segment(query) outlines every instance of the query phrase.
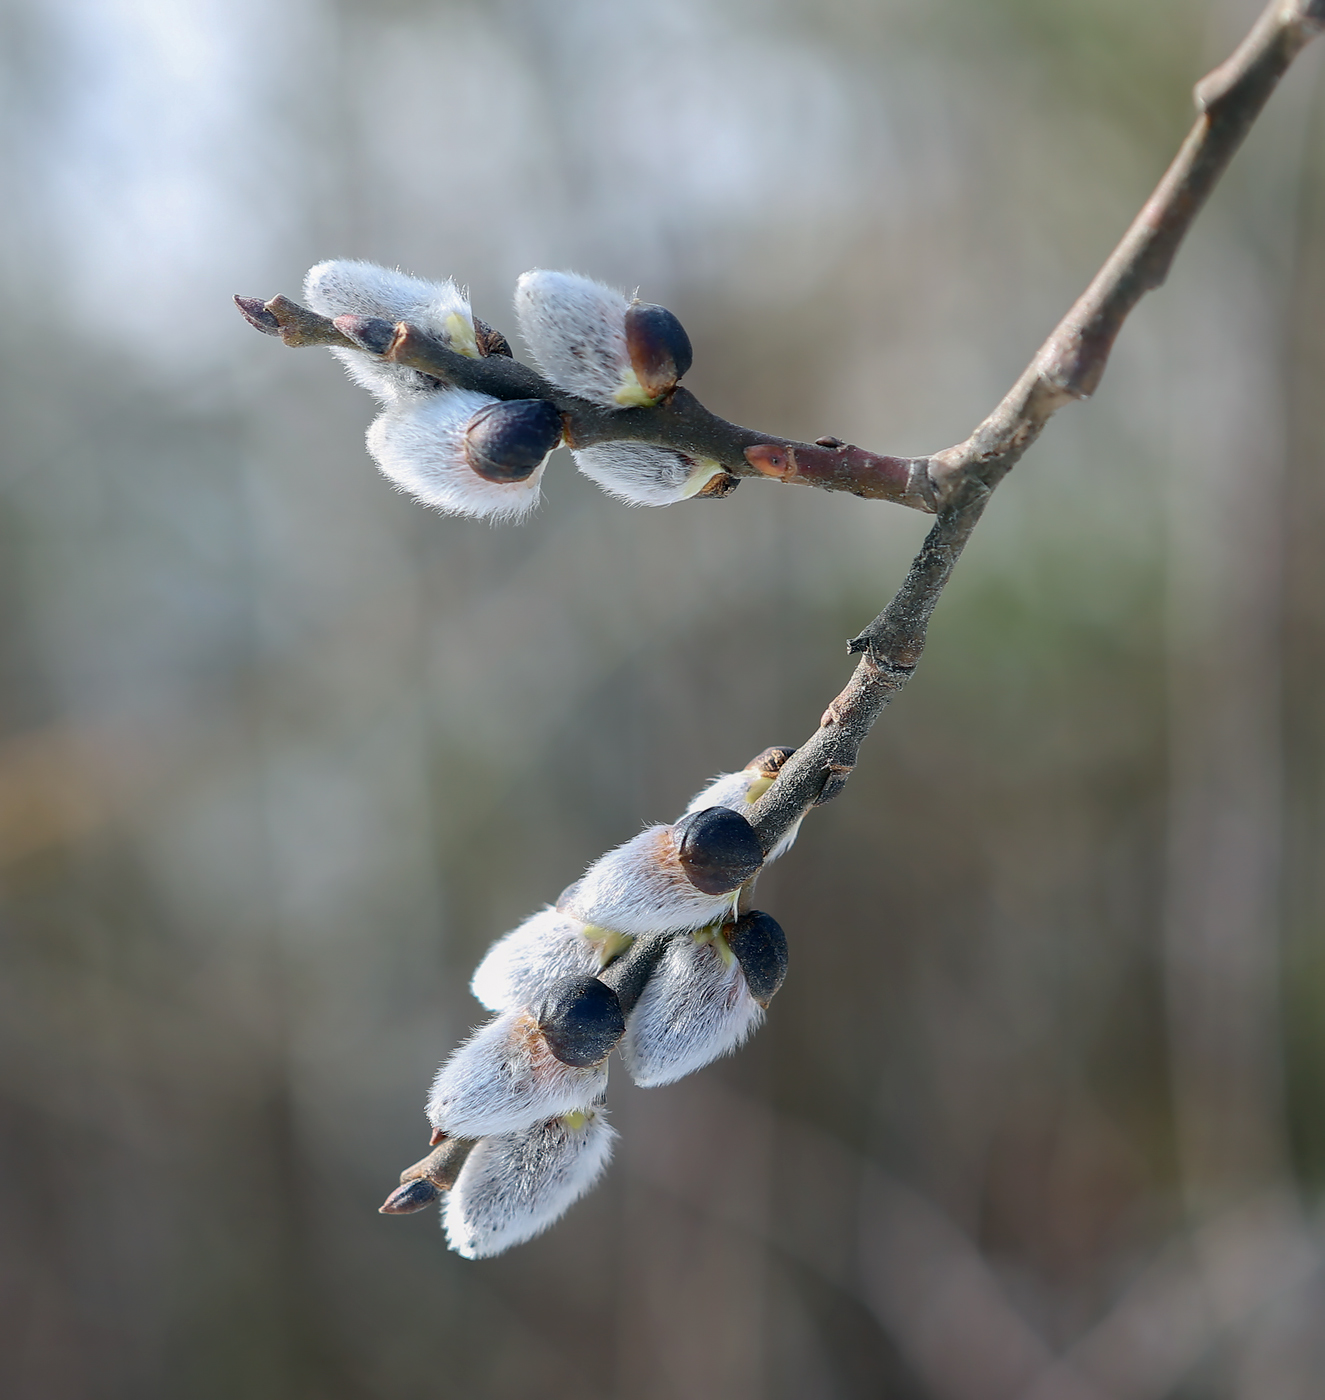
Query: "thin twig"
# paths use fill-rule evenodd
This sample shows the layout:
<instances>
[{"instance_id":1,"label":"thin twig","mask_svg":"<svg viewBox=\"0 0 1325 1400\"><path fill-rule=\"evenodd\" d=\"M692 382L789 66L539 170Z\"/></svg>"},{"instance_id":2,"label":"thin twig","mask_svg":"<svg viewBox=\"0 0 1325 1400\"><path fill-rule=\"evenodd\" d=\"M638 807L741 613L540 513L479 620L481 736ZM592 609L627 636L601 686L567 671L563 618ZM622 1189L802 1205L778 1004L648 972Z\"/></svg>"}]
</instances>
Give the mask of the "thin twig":
<instances>
[{"instance_id":1,"label":"thin twig","mask_svg":"<svg viewBox=\"0 0 1325 1400\"><path fill-rule=\"evenodd\" d=\"M826 710L816 734L791 757L750 815L766 851L810 808L838 795L854 766L860 744L885 705L903 688L919 661L932 611L994 488L1027 450L1059 407L1092 394L1101 380L1117 331L1145 292L1162 285L1180 243L1294 56L1325 27L1325 0L1273 0L1233 55L1198 84L1194 94L1201 114L1168 171L1091 284L1047 339L1005 398L965 442L934 456L928 467L939 507L938 518L893 600L848 648L864 654L846 687Z\"/></svg>"}]
</instances>

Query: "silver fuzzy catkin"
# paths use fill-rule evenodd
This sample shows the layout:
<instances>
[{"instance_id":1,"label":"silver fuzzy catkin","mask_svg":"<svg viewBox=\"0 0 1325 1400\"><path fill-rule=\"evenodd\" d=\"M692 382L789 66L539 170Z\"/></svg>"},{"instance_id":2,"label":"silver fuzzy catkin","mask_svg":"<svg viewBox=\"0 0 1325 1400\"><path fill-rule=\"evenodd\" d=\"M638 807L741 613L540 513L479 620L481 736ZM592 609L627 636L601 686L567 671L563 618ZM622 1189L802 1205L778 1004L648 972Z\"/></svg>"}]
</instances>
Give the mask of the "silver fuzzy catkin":
<instances>
[{"instance_id":1,"label":"silver fuzzy catkin","mask_svg":"<svg viewBox=\"0 0 1325 1400\"><path fill-rule=\"evenodd\" d=\"M400 489L444 513L515 522L528 516L539 504L544 464L524 481L496 483L477 474L464 456L464 432L475 413L498 401L475 391L449 388L403 398L388 407L370 426L366 438L368 449L381 471Z\"/></svg>"},{"instance_id":2,"label":"silver fuzzy catkin","mask_svg":"<svg viewBox=\"0 0 1325 1400\"><path fill-rule=\"evenodd\" d=\"M616 441L573 450L573 454L579 470L608 494L631 505L663 506L693 497L716 477L725 473L717 462L702 458L695 459L670 449L642 443Z\"/></svg>"},{"instance_id":3,"label":"silver fuzzy catkin","mask_svg":"<svg viewBox=\"0 0 1325 1400\"><path fill-rule=\"evenodd\" d=\"M608 1164L616 1135L601 1108L593 1107L541 1121L521 1131L487 1136L476 1145L447 1197L443 1221L449 1246L467 1259L491 1257L546 1230L595 1185Z\"/></svg>"},{"instance_id":4,"label":"silver fuzzy catkin","mask_svg":"<svg viewBox=\"0 0 1325 1400\"><path fill-rule=\"evenodd\" d=\"M624 319L631 303L618 291L594 280L572 273L535 269L519 277L513 302L519 329L544 375L564 390L611 409L642 406L652 402L639 383L628 354Z\"/></svg>"},{"instance_id":5,"label":"silver fuzzy catkin","mask_svg":"<svg viewBox=\"0 0 1325 1400\"><path fill-rule=\"evenodd\" d=\"M311 309L330 318L348 314L396 322L407 321L461 353L478 355L471 309L465 293L451 279L432 283L377 264L355 260L328 260L313 266L305 276L304 295ZM336 347L332 353L345 365L352 378L385 403L394 403L403 396L437 392L436 381L418 371L395 365L365 351Z\"/></svg>"},{"instance_id":6,"label":"silver fuzzy catkin","mask_svg":"<svg viewBox=\"0 0 1325 1400\"><path fill-rule=\"evenodd\" d=\"M607 1081L606 1063L585 1067L568 1066L553 1055L542 1032L527 1010L520 1008L503 1012L465 1041L437 1071L426 1111L433 1128L452 1137L477 1137L521 1130L541 1119L570 1113L603 1094Z\"/></svg>"},{"instance_id":7,"label":"silver fuzzy catkin","mask_svg":"<svg viewBox=\"0 0 1325 1400\"><path fill-rule=\"evenodd\" d=\"M477 412L499 402L488 395L443 385L429 375L389 362L369 352L337 347L332 350L354 379L378 398L385 410L367 430L367 449L382 472L401 490L441 512L500 521L516 521L527 517L538 505L545 462L523 481L493 481L479 475L465 458L464 433ZM304 295L311 308L325 316L357 315L397 322L406 320L465 356L479 357L471 309L464 293L453 281L429 282L368 262L333 259L314 266L305 277Z\"/></svg>"},{"instance_id":8,"label":"silver fuzzy catkin","mask_svg":"<svg viewBox=\"0 0 1325 1400\"><path fill-rule=\"evenodd\" d=\"M702 928L725 917L735 907L736 891L712 896L699 890L689 881L681 864L673 826L655 825L600 858L563 895L558 908L589 924L634 936L658 932L683 931Z\"/></svg>"},{"instance_id":9,"label":"silver fuzzy catkin","mask_svg":"<svg viewBox=\"0 0 1325 1400\"><path fill-rule=\"evenodd\" d=\"M627 1021L626 1035L619 1050L629 1075L641 1087L654 1087L672 1083L736 1049L763 1020L764 1010L749 992L743 972L718 927L713 927L671 940Z\"/></svg>"},{"instance_id":10,"label":"silver fuzzy catkin","mask_svg":"<svg viewBox=\"0 0 1325 1400\"><path fill-rule=\"evenodd\" d=\"M471 979L470 990L480 1003L493 1012L535 1004L553 982L570 975L594 975L628 946L631 938L589 925L569 914L547 907L534 914L491 946Z\"/></svg>"},{"instance_id":11,"label":"silver fuzzy catkin","mask_svg":"<svg viewBox=\"0 0 1325 1400\"><path fill-rule=\"evenodd\" d=\"M684 816L716 805L726 807L747 818L754 803L769 787L772 780L753 764L738 772L719 774L687 804ZM797 820L767 854L765 858L766 864L783 855L795 843L803 817Z\"/></svg>"}]
</instances>

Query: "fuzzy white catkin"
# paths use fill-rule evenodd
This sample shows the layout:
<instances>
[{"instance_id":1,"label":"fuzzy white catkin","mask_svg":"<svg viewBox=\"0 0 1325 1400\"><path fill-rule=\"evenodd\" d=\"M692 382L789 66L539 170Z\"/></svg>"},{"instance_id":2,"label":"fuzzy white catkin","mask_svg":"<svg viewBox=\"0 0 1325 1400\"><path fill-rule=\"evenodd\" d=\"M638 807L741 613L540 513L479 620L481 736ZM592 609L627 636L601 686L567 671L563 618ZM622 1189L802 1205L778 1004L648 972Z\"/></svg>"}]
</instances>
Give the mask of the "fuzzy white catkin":
<instances>
[{"instance_id":1,"label":"fuzzy white catkin","mask_svg":"<svg viewBox=\"0 0 1325 1400\"><path fill-rule=\"evenodd\" d=\"M440 282L424 281L397 270L358 260L328 260L313 266L306 275L303 294L310 308L324 316L354 315L384 319L392 322L407 321L467 353L474 344L472 313L465 293L450 279ZM387 405L420 393L436 392L436 381L416 371L386 362L370 353L336 347L333 352L354 379Z\"/></svg>"},{"instance_id":2,"label":"fuzzy white catkin","mask_svg":"<svg viewBox=\"0 0 1325 1400\"><path fill-rule=\"evenodd\" d=\"M492 945L473 975L470 986L474 997L489 1010L500 1011L515 1007L535 1005L544 991L556 980L573 975L595 975L603 964L603 952L621 952L620 946L606 947L612 938L603 930L591 929L594 940L586 936L586 924L569 914L549 908L539 911Z\"/></svg>"},{"instance_id":3,"label":"fuzzy white catkin","mask_svg":"<svg viewBox=\"0 0 1325 1400\"><path fill-rule=\"evenodd\" d=\"M528 516L538 505L546 459L526 480L518 482L491 482L474 471L463 456L464 431L475 412L497 401L484 394L462 389L446 389L399 400L387 409L371 424L366 437L368 449L382 472L402 490L445 513L515 522Z\"/></svg>"},{"instance_id":4,"label":"fuzzy white catkin","mask_svg":"<svg viewBox=\"0 0 1325 1400\"><path fill-rule=\"evenodd\" d=\"M626 1035L620 1046L623 1061L634 1082L645 1088L672 1083L736 1049L763 1020L763 1010L749 992L743 972L718 932L705 933L672 939L627 1021Z\"/></svg>"},{"instance_id":5,"label":"fuzzy white catkin","mask_svg":"<svg viewBox=\"0 0 1325 1400\"><path fill-rule=\"evenodd\" d=\"M426 1111L433 1127L453 1137L477 1137L521 1130L541 1119L569 1113L594 1100L606 1090L607 1064L584 1068L566 1065L554 1057L532 1016L525 1009L513 1009L499 1015L464 1042L437 1071Z\"/></svg>"},{"instance_id":6,"label":"fuzzy white catkin","mask_svg":"<svg viewBox=\"0 0 1325 1400\"><path fill-rule=\"evenodd\" d=\"M595 1185L608 1164L616 1135L601 1109L591 1108L566 1116L544 1120L520 1132L487 1136L475 1146L447 1198L443 1221L449 1246L465 1258L491 1257L546 1230Z\"/></svg>"},{"instance_id":7,"label":"fuzzy white catkin","mask_svg":"<svg viewBox=\"0 0 1325 1400\"><path fill-rule=\"evenodd\" d=\"M517 282L514 304L519 329L544 375L566 391L612 409L651 402L639 386L630 361L625 334L625 315L631 304L619 291L577 274L535 269L523 274Z\"/></svg>"},{"instance_id":8,"label":"fuzzy white catkin","mask_svg":"<svg viewBox=\"0 0 1325 1400\"><path fill-rule=\"evenodd\" d=\"M669 449L642 443L616 441L574 450L573 454L579 470L609 494L629 504L645 506L664 506L692 497L723 470L720 465L706 459L695 460Z\"/></svg>"},{"instance_id":9,"label":"fuzzy white catkin","mask_svg":"<svg viewBox=\"0 0 1325 1400\"><path fill-rule=\"evenodd\" d=\"M560 908L586 923L631 935L699 929L726 916L735 905L736 891L713 896L698 890L686 877L678 856L672 827L656 824L603 856L563 895Z\"/></svg>"},{"instance_id":10,"label":"fuzzy white catkin","mask_svg":"<svg viewBox=\"0 0 1325 1400\"><path fill-rule=\"evenodd\" d=\"M769 786L756 769L748 768L737 772L718 775L691 800L682 816L690 815L713 806L724 806L747 818L753 805L748 797L753 784L760 783L754 791L757 799ZM765 857L765 865L780 857L796 842L803 817L796 821Z\"/></svg>"}]
</instances>

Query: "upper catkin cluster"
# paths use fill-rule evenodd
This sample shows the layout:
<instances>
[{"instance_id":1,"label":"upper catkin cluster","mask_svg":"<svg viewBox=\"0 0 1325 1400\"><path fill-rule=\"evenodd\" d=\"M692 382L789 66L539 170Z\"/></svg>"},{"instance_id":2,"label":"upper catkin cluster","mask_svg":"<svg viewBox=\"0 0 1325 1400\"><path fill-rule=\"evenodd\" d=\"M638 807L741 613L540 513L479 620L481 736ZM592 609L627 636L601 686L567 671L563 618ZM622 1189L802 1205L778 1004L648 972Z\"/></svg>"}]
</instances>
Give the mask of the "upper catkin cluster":
<instances>
[{"instance_id":1,"label":"upper catkin cluster","mask_svg":"<svg viewBox=\"0 0 1325 1400\"><path fill-rule=\"evenodd\" d=\"M419 1209L445 1190L444 1224L450 1246L471 1259L498 1253L546 1229L596 1182L608 1163L614 1134L603 1109L610 1052L618 1049L630 1078L644 1087L669 1084L735 1049L757 1027L786 973L787 953L783 931L768 914L741 909L743 895L764 865L791 846L794 829L766 854L746 816L792 751L769 748L739 772L720 775L695 797L677 823L650 827L596 861L554 906L540 910L493 944L474 974L470 989L493 1015L439 1069L427 1105L435 1140L477 1139L454 1180L410 1176L384 1207L393 1213Z\"/></svg>"},{"instance_id":2,"label":"upper catkin cluster","mask_svg":"<svg viewBox=\"0 0 1325 1400\"><path fill-rule=\"evenodd\" d=\"M335 348L353 378L377 397L384 408L367 433L368 450L381 469L399 488L443 512L502 520L526 519L538 503L547 456L564 441L562 417L547 399L500 400L393 363L365 345L362 349ZM663 307L635 301L598 282L571 273L533 270L519 278L514 299L518 327L551 386L610 410L652 406L671 393L692 362L691 344L678 319ZM314 266L305 278L304 295L311 309L346 326L353 338L355 322L408 323L466 358L510 352L503 339L475 320L466 295L453 281L434 283L367 262L334 259ZM664 505L695 495L726 474L717 462L671 449L623 440L572 449L580 470L611 495L634 505Z\"/></svg>"}]
</instances>

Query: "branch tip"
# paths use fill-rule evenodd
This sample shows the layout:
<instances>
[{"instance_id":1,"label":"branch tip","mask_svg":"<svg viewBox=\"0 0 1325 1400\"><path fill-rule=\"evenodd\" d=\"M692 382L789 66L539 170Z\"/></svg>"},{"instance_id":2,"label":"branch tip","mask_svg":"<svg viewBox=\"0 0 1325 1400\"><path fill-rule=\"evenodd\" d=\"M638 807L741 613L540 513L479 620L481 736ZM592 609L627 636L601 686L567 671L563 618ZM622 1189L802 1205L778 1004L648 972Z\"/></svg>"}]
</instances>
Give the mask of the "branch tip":
<instances>
[{"instance_id":1,"label":"branch tip","mask_svg":"<svg viewBox=\"0 0 1325 1400\"><path fill-rule=\"evenodd\" d=\"M274 314L270 312L260 298L240 296L236 294L233 299L238 309L250 326L262 333L274 336L280 336L280 323Z\"/></svg>"}]
</instances>

